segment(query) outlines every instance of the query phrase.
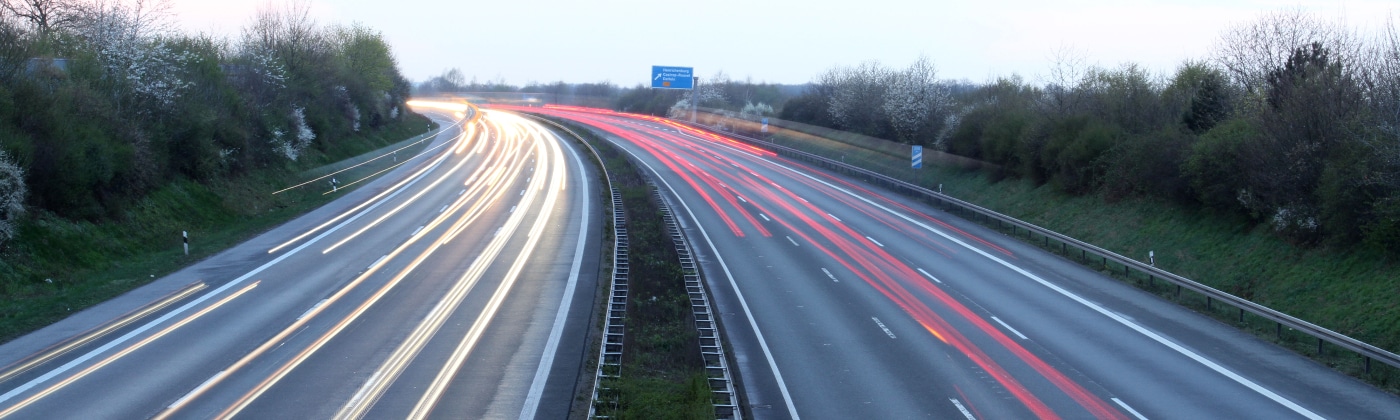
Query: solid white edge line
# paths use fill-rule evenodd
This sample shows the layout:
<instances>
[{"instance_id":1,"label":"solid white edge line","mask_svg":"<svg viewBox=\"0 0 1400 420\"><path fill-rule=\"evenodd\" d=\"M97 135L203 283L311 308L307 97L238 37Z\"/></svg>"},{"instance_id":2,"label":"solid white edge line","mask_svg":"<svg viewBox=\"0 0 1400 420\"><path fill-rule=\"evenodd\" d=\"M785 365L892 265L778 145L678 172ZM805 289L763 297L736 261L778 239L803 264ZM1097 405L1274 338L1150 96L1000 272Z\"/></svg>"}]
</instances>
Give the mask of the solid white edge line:
<instances>
[{"instance_id":1,"label":"solid white edge line","mask_svg":"<svg viewBox=\"0 0 1400 420\"><path fill-rule=\"evenodd\" d=\"M523 420L533 419L536 415L549 374L562 337L563 330L576 288L586 243L589 221L590 193L586 173L583 167L583 163L574 149L560 144L561 148L567 149L575 161L580 173L577 177L582 185L578 190L583 197L583 209L579 237L576 246L576 252L568 281L546 345L519 418Z\"/></svg>"},{"instance_id":2,"label":"solid white edge line","mask_svg":"<svg viewBox=\"0 0 1400 420\"><path fill-rule=\"evenodd\" d=\"M725 275L740 304L761 348L773 374L791 418L795 420L800 419L790 393L785 383L762 333L758 326L750 308L738 286L730 270L703 226L698 220L689 206L675 191L669 182L662 178L660 172L629 150L618 145L619 148L625 151L645 166L664 184L686 211L706 242Z\"/></svg>"},{"instance_id":3,"label":"solid white edge line","mask_svg":"<svg viewBox=\"0 0 1400 420\"><path fill-rule=\"evenodd\" d=\"M967 420L976 420L976 419L969 410L966 409L960 401L955 398L950 398L950 400L961 413L965 416Z\"/></svg>"},{"instance_id":4,"label":"solid white edge line","mask_svg":"<svg viewBox=\"0 0 1400 420\"><path fill-rule=\"evenodd\" d=\"M999 324L1019 337L1023 340L1028 340L1028 337L1021 333L1017 330L995 316L990 317Z\"/></svg>"},{"instance_id":5,"label":"solid white edge line","mask_svg":"<svg viewBox=\"0 0 1400 420\"><path fill-rule=\"evenodd\" d=\"M32 388L68 371L125 342L181 314L228 290L233 288L271 267L307 248L362 217L424 178L431 170L422 172L419 177L406 184L398 191L385 197L378 203L343 221L339 224L306 242L208 293L146 324L116 339L30 381L0 396L0 404Z\"/></svg>"},{"instance_id":6,"label":"solid white edge line","mask_svg":"<svg viewBox=\"0 0 1400 420\"><path fill-rule=\"evenodd\" d=\"M844 193L942 237L1020 274L1113 320L1191 359L1212 370L1309 419L1323 420L1323 417L1224 367L1178 344L1127 319L1054 284L948 234L850 191L771 160L763 159L765 161Z\"/></svg>"},{"instance_id":7,"label":"solid white edge line","mask_svg":"<svg viewBox=\"0 0 1400 420\"><path fill-rule=\"evenodd\" d=\"M1147 418L1138 412L1130 406L1118 398L1114 397L1110 399L1126 410L1135 417L1140 420L1148 420Z\"/></svg>"},{"instance_id":8,"label":"solid white edge line","mask_svg":"<svg viewBox=\"0 0 1400 420\"><path fill-rule=\"evenodd\" d=\"M942 281L932 275L921 268L916 268L916 270L925 276L940 284L943 283Z\"/></svg>"}]
</instances>

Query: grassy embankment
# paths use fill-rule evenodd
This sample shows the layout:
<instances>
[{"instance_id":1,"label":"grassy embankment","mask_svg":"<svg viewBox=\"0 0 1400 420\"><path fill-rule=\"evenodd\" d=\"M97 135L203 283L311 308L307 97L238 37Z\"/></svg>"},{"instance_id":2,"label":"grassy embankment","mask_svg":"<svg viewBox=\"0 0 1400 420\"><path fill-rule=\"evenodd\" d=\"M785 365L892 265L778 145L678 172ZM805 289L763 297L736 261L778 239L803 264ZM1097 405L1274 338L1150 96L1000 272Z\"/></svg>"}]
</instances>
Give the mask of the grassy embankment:
<instances>
[{"instance_id":1,"label":"grassy embankment","mask_svg":"<svg viewBox=\"0 0 1400 420\"><path fill-rule=\"evenodd\" d=\"M629 158L592 131L575 124L554 119L585 138L600 154L614 187L621 191L629 238L629 295L621 379L605 382L602 386L617 390L619 398L618 411L612 416L622 419L713 419L714 411L701 357L698 338L678 258L659 208L652 195L652 188Z\"/></svg>"},{"instance_id":2,"label":"grassy embankment","mask_svg":"<svg viewBox=\"0 0 1400 420\"><path fill-rule=\"evenodd\" d=\"M32 214L20 223L18 238L0 250L0 343L63 319L71 313L104 301L220 251L326 203L340 195L324 193L328 186L318 183L275 195L270 193L347 165L335 162L368 158L355 156L381 154L411 142L430 125L427 119L412 113L401 122L337 142L339 149L320 154L309 150L295 166L258 170L245 176L204 183L183 180L164 185L142 199L128 205L118 219L95 222L65 219L49 214ZM395 164L394 159L382 159L336 176L343 185ZM190 232L190 256L183 255L181 231ZM420 150L427 141L398 153L400 162Z\"/></svg>"},{"instance_id":3,"label":"grassy embankment","mask_svg":"<svg viewBox=\"0 0 1400 420\"><path fill-rule=\"evenodd\" d=\"M1270 231L1270 227L1238 217L1191 209L1160 200L1132 198L1110 203L1101 196L1069 196L1048 185L1035 185L1027 180L994 180L982 172L930 165L916 172L910 169L907 155L898 156L812 136L786 137L780 134L771 138L774 142L874 170L933 189L941 184L946 194L1145 262L1154 250L1158 267L1391 351L1400 350L1400 269L1395 256L1375 251L1327 247L1303 248L1292 245ZM1327 343L1321 356L1317 355L1317 340L1285 328L1280 338L1273 323L1249 314L1241 323L1238 311L1216 303L1208 308L1205 297L1187 292L1178 297L1176 288L1159 281L1150 284L1145 276L1124 277L1120 266L1105 272L1245 330L1393 392L1400 392L1400 371L1373 361L1368 375L1362 357ZM1059 252L1058 243L1052 242L1052 251Z\"/></svg>"}]
</instances>

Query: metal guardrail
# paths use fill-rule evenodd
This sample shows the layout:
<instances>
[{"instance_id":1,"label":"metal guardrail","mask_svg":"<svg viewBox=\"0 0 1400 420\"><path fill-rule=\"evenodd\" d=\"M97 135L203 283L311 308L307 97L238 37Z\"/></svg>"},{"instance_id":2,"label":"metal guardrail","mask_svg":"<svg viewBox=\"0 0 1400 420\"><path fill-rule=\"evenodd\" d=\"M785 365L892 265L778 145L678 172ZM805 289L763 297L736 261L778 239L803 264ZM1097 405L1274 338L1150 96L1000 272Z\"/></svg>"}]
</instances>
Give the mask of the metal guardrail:
<instances>
[{"instance_id":1,"label":"metal guardrail","mask_svg":"<svg viewBox=\"0 0 1400 420\"><path fill-rule=\"evenodd\" d=\"M672 120L677 123L728 137L782 154L813 162L859 175L874 181L905 190L942 204L947 208L953 208L1003 224L1010 225L1014 237L1017 228L1046 237L1047 244L1050 238L1062 243L1062 247L1071 246L1081 249L1081 258L1087 262L1088 253L1101 257L1106 269L1110 261L1124 266L1125 273L1134 270L1149 275L1149 280L1160 278L1178 286L1178 292L1184 288L1206 296L1208 307L1216 299L1240 309L1240 319L1247 312L1276 323L1276 335L1281 337L1283 326L1308 334L1318 340L1318 354L1322 353L1322 345L1324 341L1358 354L1365 358L1365 370L1369 372L1372 359L1400 369L1400 355L1300 319L1153 266L1053 231L896 178L811 153L734 133L718 130L707 126Z\"/></svg>"},{"instance_id":2,"label":"metal guardrail","mask_svg":"<svg viewBox=\"0 0 1400 420\"><path fill-rule=\"evenodd\" d=\"M621 373L627 301L628 297L629 263L628 234L621 194L612 184L611 178L598 151L574 131L553 121L530 114L520 114L551 125L573 136L589 150L603 173L611 195L610 209L613 217L614 241L613 272L607 299L607 308L594 378L593 387L587 418L610 418L612 417L598 414L600 406L614 412L618 409L619 395L615 390L602 387L603 380L620 377Z\"/></svg>"},{"instance_id":3,"label":"metal guardrail","mask_svg":"<svg viewBox=\"0 0 1400 420\"><path fill-rule=\"evenodd\" d=\"M602 387L604 380L621 377L623 347L628 293L629 268L628 257L628 236L620 191L611 188L613 206L614 230L614 266L612 279L607 300L608 304L589 411L588 418L611 418L611 416L599 415L597 409L601 406L616 412L619 402L619 395L616 390Z\"/></svg>"},{"instance_id":4,"label":"metal guardrail","mask_svg":"<svg viewBox=\"0 0 1400 420\"><path fill-rule=\"evenodd\" d=\"M654 198L659 205L677 253L700 341L701 354L706 366L707 383L711 390L716 419L742 420L742 414L729 363L723 348L719 327L688 242L676 221L669 205L661 196L658 189L653 188ZM575 137L591 151L608 180L609 189L612 193L615 237L614 275L608 298L608 310L588 418L611 418L597 414L600 405L616 411L618 401L616 393L601 387L603 379L620 377L627 297L627 234L620 192L614 188L598 151L574 131L553 121L530 114L521 114L552 125Z\"/></svg>"},{"instance_id":5,"label":"metal guardrail","mask_svg":"<svg viewBox=\"0 0 1400 420\"><path fill-rule=\"evenodd\" d=\"M654 198L660 206L662 214L677 253L691 306L708 384L711 390L716 419L741 420L742 416L736 391L721 337L721 333L705 287L687 239L678 224L669 204L661 195L659 189L653 189Z\"/></svg>"}]
</instances>

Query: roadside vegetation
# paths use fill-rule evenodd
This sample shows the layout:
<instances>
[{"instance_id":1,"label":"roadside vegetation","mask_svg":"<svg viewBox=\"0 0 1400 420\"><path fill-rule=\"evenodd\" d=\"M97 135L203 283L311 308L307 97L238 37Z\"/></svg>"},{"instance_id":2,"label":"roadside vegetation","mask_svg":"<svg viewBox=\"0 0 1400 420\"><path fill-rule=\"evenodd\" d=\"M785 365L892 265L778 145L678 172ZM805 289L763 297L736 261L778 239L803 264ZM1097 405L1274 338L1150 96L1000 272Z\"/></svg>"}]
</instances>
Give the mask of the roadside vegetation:
<instances>
[{"instance_id":1,"label":"roadside vegetation","mask_svg":"<svg viewBox=\"0 0 1400 420\"><path fill-rule=\"evenodd\" d=\"M818 78L805 95L789 100L780 112L783 118L941 150L994 164L991 179L1024 179L1071 196L1099 195L1109 202L1147 196L1237 223L1246 232L1261 224L1301 249L1330 248L1400 252L1400 27L1394 22L1374 32L1365 32L1297 11L1280 11L1237 25L1223 33L1211 57L1183 63L1172 75L1161 75L1132 63L1109 68L1092 65L1072 51L1060 51L1044 85L1029 83L1015 75L978 85L958 85L937 81L923 59L900 71L872 63L832 69Z\"/></svg>"},{"instance_id":2,"label":"roadside vegetation","mask_svg":"<svg viewBox=\"0 0 1400 420\"><path fill-rule=\"evenodd\" d=\"M599 413L622 419L714 419L714 408L700 353L699 340L677 255L650 184L629 158L591 130L570 122L553 119L584 137L600 154L613 184L621 193L629 237L629 294L624 337L623 363L620 378L604 382L602 386L616 390L619 401L617 413Z\"/></svg>"},{"instance_id":3,"label":"roadside vegetation","mask_svg":"<svg viewBox=\"0 0 1400 420\"><path fill-rule=\"evenodd\" d=\"M322 26L311 20L304 5L266 6L234 40L173 31L173 17L161 1L36 1L0 0L0 341L7 340L143 284L328 201L322 190L300 189L277 195L271 193L302 180L302 172L377 149L427 131L431 122L405 109L409 83L401 76L389 45L377 31L360 26ZM182 255L181 231L191 234L191 256Z\"/></svg>"},{"instance_id":4,"label":"roadside vegetation","mask_svg":"<svg viewBox=\"0 0 1400 420\"><path fill-rule=\"evenodd\" d=\"M1400 212L1395 211L1400 200L1400 28L1393 23L1375 33L1365 33L1293 10L1267 14L1226 31L1211 58L1184 63L1172 76L1158 75L1132 63L1113 68L1093 67L1071 52L1061 53L1048 81L1038 86L1013 75L980 85L954 84L927 77L923 59L906 69L890 69L874 63L832 69L815 81L806 94L786 101L779 114L807 125L775 120L777 134L761 134L752 120L705 116L729 129L918 182L923 185L1146 262L1151 251L1159 267L1394 352L1400 350L1400 304L1393 298L1400 287ZM1316 356L1318 342L1234 313L1195 295L1177 301L1303 353ZM1397 392L1396 370L1374 363L1368 375L1360 357L1327 345L1318 360ZM909 144L950 153L959 164L909 169ZM1145 278L1132 279L1172 300L1177 293Z\"/></svg>"}]
</instances>

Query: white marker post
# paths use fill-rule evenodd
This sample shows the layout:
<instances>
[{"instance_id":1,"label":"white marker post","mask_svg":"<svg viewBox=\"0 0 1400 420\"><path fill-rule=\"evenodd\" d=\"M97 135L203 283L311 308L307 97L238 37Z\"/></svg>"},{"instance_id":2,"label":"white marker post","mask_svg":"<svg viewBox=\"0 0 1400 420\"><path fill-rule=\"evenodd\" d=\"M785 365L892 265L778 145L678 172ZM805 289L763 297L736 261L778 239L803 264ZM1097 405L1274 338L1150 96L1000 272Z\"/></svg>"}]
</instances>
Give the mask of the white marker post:
<instances>
[{"instance_id":1,"label":"white marker post","mask_svg":"<svg viewBox=\"0 0 1400 420\"><path fill-rule=\"evenodd\" d=\"M182 231L182 236L184 253L187 257L189 254L189 242L188 235L187 231Z\"/></svg>"},{"instance_id":2,"label":"white marker post","mask_svg":"<svg viewBox=\"0 0 1400 420\"><path fill-rule=\"evenodd\" d=\"M1149 253L1149 261L1151 266L1155 267L1155 252L1150 250Z\"/></svg>"}]
</instances>

